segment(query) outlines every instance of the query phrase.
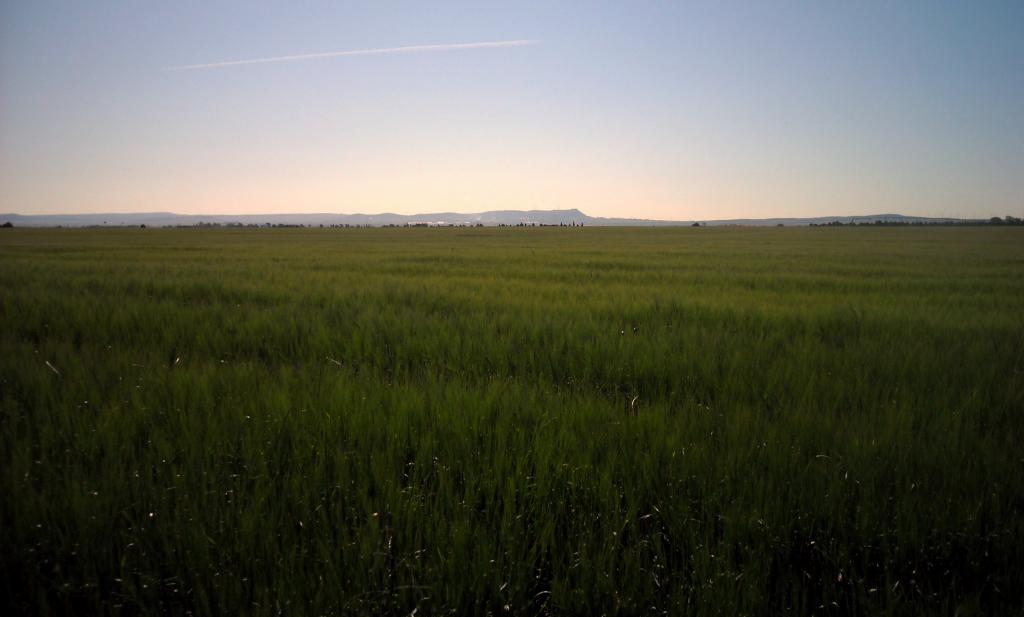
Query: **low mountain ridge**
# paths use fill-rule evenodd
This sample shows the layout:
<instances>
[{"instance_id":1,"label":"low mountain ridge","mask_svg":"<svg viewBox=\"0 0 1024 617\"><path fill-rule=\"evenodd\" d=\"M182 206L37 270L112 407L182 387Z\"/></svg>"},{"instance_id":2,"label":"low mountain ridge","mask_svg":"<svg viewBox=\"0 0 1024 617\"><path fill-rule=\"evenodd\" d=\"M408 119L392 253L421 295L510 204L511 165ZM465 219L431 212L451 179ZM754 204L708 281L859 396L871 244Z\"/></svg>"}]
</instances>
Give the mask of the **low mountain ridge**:
<instances>
[{"instance_id":1,"label":"low mountain ridge","mask_svg":"<svg viewBox=\"0 0 1024 617\"><path fill-rule=\"evenodd\" d=\"M311 213L223 215L196 215L165 212L23 215L14 213L0 214L0 222L9 222L17 227L100 227L139 226L164 227L210 225L235 225L252 226L283 225L323 226L448 225L550 225L631 226L685 226L697 224L711 226L737 225L742 226L794 226L823 225L831 223L931 223L972 222L966 219L920 217L895 214L748 219L689 220L681 221L627 218L592 217L575 208L556 210L497 210L474 213L441 212L410 215L391 213L367 214Z\"/></svg>"}]
</instances>

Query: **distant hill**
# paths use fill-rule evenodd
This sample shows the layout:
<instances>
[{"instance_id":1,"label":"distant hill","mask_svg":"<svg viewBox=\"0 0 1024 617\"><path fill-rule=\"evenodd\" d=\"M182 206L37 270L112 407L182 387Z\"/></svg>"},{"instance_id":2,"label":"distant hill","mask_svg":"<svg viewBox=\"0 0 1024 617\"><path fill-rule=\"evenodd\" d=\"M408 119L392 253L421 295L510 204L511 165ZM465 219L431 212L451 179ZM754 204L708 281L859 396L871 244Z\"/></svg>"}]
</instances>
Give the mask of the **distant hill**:
<instances>
[{"instance_id":1,"label":"distant hill","mask_svg":"<svg viewBox=\"0 0 1024 617\"><path fill-rule=\"evenodd\" d=\"M645 219L592 217L577 209L561 210L500 210L475 213L458 213L446 212L408 215L389 213L373 214L299 213L294 214L234 215L190 215L167 212L35 215L0 214L0 223L10 221L15 227L33 227L148 226L152 227L193 226L204 224L231 225L295 225L314 226L347 225L372 226L417 224L440 225L471 225L482 224L487 226L529 224L545 225L578 224L593 226L685 226L697 223L709 226L774 226L778 225L795 226L820 225L838 222L846 224L882 222L889 223L936 223L969 222L961 219L917 217L889 214L800 218L739 219L674 221Z\"/></svg>"}]
</instances>

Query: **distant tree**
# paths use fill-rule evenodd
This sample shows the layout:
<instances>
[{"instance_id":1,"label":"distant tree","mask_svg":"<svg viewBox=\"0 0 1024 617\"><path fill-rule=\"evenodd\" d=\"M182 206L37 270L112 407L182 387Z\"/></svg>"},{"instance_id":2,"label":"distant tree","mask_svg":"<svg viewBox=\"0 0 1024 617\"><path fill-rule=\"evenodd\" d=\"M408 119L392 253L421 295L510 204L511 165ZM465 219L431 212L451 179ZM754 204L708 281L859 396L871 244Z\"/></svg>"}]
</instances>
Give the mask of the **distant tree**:
<instances>
[{"instance_id":1,"label":"distant tree","mask_svg":"<svg viewBox=\"0 0 1024 617\"><path fill-rule=\"evenodd\" d=\"M14 227L12 223L9 221L5 222L4 222L0 227L5 228L12 228Z\"/></svg>"},{"instance_id":2,"label":"distant tree","mask_svg":"<svg viewBox=\"0 0 1024 617\"><path fill-rule=\"evenodd\" d=\"M141 229L145 229L146 227L146 225L145 224L141 224L140 227Z\"/></svg>"},{"instance_id":3,"label":"distant tree","mask_svg":"<svg viewBox=\"0 0 1024 617\"><path fill-rule=\"evenodd\" d=\"M993 224L998 225L1003 224L1003 220L999 217L995 216L990 218L990 224Z\"/></svg>"},{"instance_id":4,"label":"distant tree","mask_svg":"<svg viewBox=\"0 0 1024 617\"><path fill-rule=\"evenodd\" d=\"M698 222L694 222L691 226L692 227L699 227L702 225Z\"/></svg>"}]
</instances>

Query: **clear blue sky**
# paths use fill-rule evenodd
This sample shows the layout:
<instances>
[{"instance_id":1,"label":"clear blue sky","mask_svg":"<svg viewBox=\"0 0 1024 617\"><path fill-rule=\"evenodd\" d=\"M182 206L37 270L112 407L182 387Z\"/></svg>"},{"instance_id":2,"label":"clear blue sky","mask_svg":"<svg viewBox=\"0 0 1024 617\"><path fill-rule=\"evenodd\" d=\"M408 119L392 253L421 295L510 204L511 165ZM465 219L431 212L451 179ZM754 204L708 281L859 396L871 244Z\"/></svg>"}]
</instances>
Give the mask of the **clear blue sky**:
<instances>
[{"instance_id":1,"label":"clear blue sky","mask_svg":"<svg viewBox=\"0 0 1024 617\"><path fill-rule=\"evenodd\" d=\"M592 215L685 219L879 213L955 216L1024 215L1024 2L608 3L435 3L49 2L0 3L0 213L167 211L196 213L481 211L489 209L578 208ZM166 67L323 52L522 39L540 40L532 45L336 57L172 71Z\"/></svg>"}]
</instances>

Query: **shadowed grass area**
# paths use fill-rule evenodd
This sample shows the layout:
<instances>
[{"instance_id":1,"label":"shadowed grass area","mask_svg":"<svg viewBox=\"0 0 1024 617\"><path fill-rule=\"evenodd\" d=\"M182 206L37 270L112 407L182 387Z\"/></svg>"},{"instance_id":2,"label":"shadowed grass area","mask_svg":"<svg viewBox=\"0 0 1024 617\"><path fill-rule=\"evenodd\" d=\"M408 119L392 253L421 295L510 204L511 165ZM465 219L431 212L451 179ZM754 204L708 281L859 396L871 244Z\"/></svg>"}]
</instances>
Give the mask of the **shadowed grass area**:
<instances>
[{"instance_id":1,"label":"shadowed grass area","mask_svg":"<svg viewBox=\"0 0 1024 617\"><path fill-rule=\"evenodd\" d=\"M4 604L26 613L315 614L746 614L1012 614L1024 608L1024 457L1024 229L688 229L456 229L4 230L0 235L0 510Z\"/></svg>"}]
</instances>

